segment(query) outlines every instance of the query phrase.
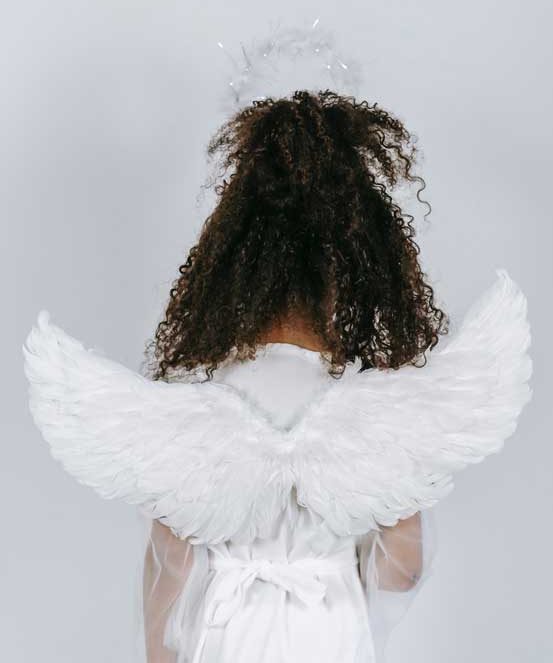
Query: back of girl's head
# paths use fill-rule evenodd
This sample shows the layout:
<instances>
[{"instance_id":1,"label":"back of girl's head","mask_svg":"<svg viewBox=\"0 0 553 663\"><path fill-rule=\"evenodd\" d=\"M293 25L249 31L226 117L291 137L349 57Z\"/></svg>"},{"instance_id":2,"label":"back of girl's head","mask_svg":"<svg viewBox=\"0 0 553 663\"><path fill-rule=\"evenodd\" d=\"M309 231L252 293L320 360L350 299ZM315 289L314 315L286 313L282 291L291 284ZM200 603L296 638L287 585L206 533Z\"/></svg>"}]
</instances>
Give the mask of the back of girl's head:
<instances>
[{"instance_id":1,"label":"back of girl's head","mask_svg":"<svg viewBox=\"0 0 553 663\"><path fill-rule=\"evenodd\" d=\"M433 304L433 293L418 262L419 247L414 240L413 217L402 212L387 191L403 182L424 181L412 173L416 153L415 142L400 120L382 108L328 91L316 93L297 91L289 98L259 100L235 114L218 130L209 143L208 155L219 156L224 178L216 185L217 201L171 290L168 305L153 342L155 359L154 379L165 379L177 371L206 367L208 375L233 352L240 358L252 357L263 334L282 317L293 315L307 322L332 355L331 372L337 372L360 356L363 368L398 368L407 363L415 363L438 342L438 334L447 333L447 315Z\"/></svg>"}]
</instances>

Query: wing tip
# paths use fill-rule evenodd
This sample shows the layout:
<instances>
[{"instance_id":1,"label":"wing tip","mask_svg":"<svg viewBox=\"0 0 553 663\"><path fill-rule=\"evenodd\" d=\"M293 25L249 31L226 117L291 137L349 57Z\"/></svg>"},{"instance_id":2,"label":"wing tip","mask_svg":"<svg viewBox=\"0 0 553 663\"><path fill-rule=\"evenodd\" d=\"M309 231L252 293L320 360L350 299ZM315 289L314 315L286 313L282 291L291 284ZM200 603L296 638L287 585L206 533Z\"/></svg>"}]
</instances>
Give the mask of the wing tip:
<instances>
[{"instance_id":1,"label":"wing tip","mask_svg":"<svg viewBox=\"0 0 553 663\"><path fill-rule=\"evenodd\" d=\"M46 309L41 309L38 314L37 317L37 323L39 327L49 326L50 322L51 316L49 311Z\"/></svg>"},{"instance_id":2,"label":"wing tip","mask_svg":"<svg viewBox=\"0 0 553 663\"><path fill-rule=\"evenodd\" d=\"M512 295L521 295L526 300L524 293L519 285L511 276L506 268L499 266L495 268L496 280L495 286L503 289L503 291L508 292Z\"/></svg>"},{"instance_id":3,"label":"wing tip","mask_svg":"<svg viewBox=\"0 0 553 663\"><path fill-rule=\"evenodd\" d=\"M33 325L28 333L22 346L23 355L27 363L31 355L36 354L38 348L40 344L40 340L46 331L51 327L50 322L50 315L49 311L45 309L41 309L37 316L36 323Z\"/></svg>"},{"instance_id":4,"label":"wing tip","mask_svg":"<svg viewBox=\"0 0 553 663\"><path fill-rule=\"evenodd\" d=\"M462 322L468 324L478 320L483 325L485 321L490 322L492 318L499 324L499 317L513 324L516 320L516 326L527 338L527 343L530 343L530 326L528 318L528 301L525 293L517 282L510 275L505 267L497 266L494 271L496 276L494 282L480 294L466 313Z\"/></svg>"}]
</instances>

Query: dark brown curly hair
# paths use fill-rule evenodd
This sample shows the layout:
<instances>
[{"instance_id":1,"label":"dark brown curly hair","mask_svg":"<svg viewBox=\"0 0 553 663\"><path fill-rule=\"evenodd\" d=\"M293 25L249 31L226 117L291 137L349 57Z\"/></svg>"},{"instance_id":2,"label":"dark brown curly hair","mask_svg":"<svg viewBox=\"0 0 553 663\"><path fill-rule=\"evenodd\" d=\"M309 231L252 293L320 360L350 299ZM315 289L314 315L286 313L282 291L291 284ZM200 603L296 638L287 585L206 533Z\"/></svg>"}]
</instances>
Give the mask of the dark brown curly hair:
<instances>
[{"instance_id":1,"label":"dark brown curly hair","mask_svg":"<svg viewBox=\"0 0 553 663\"><path fill-rule=\"evenodd\" d=\"M398 368L407 363L415 364L448 330L448 316L434 305L434 293L419 265L413 218L396 205L387 191L403 181L421 183L416 198L425 186L424 180L412 174L417 142L399 119L386 110L328 90L314 93L300 89L287 98L260 100L234 114L211 138L207 150L209 157L223 153L221 182L214 181L218 201L173 284L165 314L150 344L150 372L153 379L167 379L176 372L204 368L208 377L233 351L239 359L253 358L265 331L276 321L292 312L308 322L330 353L330 373L341 374L347 363L361 358L361 368Z\"/></svg>"}]
</instances>

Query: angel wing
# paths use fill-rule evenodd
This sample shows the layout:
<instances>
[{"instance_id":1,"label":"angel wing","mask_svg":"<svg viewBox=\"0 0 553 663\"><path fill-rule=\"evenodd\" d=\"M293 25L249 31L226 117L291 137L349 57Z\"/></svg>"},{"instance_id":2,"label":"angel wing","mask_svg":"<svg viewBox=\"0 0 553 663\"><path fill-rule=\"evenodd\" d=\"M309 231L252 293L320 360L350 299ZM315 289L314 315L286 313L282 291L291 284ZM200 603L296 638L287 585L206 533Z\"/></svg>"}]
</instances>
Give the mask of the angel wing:
<instances>
[{"instance_id":1,"label":"angel wing","mask_svg":"<svg viewBox=\"0 0 553 663\"><path fill-rule=\"evenodd\" d=\"M25 373L29 381L29 407L35 423L50 446L52 454L79 482L93 488L104 498L120 498L141 508L145 514L166 524L179 536L214 542L236 536L247 538L264 531L288 494L287 472L279 473L279 456L267 453L275 434L262 419L250 416L247 405L236 392L216 383L169 383L150 380L91 350L53 324L47 311L40 311L37 326L31 330L23 347Z\"/></svg>"},{"instance_id":2,"label":"angel wing","mask_svg":"<svg viewBox=\"0 0 553 663\"><path fill-rule=\"evenodd\" d=\"M532 361L528 353L531 342L526 297L504 269L496 269L497 279L471 306L455 336L446 344L431 352L425 367L405 366L398 370L368 370L354 376L326 393L302 421L295 432L301 442L296 459L296 472L301 478L297 501L324 515L326 521L337 534L361 534L381 524L390 525L434 504L452 490L454 473L501 449L505 440L515 431L520 412L533 395L528 382L532 372Z\"/></svg>"},{"instance_id":3,"label":"angel wing","mask_svg":"<svg viewBox=\"0 0 553 663\"><path fill-rule=\"evenodd\" d=\"M350 374L336 382L287 430L276 429L229 385L215 382L189 383L153 382L90 350L50 322L48 312L42 311L24 346L25 371L30 384L30 409L36 424L67 471L106 498L119 497L139 506L145 513L169 526L181 538L189 537L195 542L216 542L231 538L245 541L267 534L295 485L298 502L318 513L337 534L361 534L380 524L388 525L434 503L452 489L452 473L497 450L515 429L517 417L532 394L527 384L532 364L527 352L530 342L525 297L504 270L497 270L498 279L471 308L455 338L444 348L434 352L425 368L406 366L397 371L369 371Z\"/></svg>"}]
</instances>

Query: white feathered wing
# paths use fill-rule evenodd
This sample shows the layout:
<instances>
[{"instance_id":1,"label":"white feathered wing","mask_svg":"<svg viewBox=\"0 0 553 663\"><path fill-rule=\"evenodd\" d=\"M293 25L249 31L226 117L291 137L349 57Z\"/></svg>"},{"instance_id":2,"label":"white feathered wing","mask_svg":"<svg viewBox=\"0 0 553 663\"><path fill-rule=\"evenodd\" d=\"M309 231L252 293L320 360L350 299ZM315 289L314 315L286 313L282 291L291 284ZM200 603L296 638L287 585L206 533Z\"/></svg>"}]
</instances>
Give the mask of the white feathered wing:
<instances>
[{"instance_id":1,"label":"white feathered wing","mask_svg":"<svg viewBox=\"0 0 553 663\"><path fill-rule=\"evenodd\" d=\"M520 412L533 394L528 382L532 372L532 361L528 353L531 341L526 298L504 269L496 269L496 281L472 304L455 336L429 353L425 367L405 366L398 370L370 370L353 376L328 392L301 423L295 433L301 442L296 463L300 490L298 496L300 502L321 513L337 534L362 534L379 524L390 525L436 503L453 488L453 473L501 449L505 440L514 432Z\"/></svg>"},{"instance_id":2,"label":"white feathered wing","mask_svg":"<svg viewBox=\"0 0 553 663\"><path fill-rule=\"evenodd\" d=\"M320 515L337 534L363 534L380 524L389 525L435 503L452 489L452 473L499 450L515 429L518 416L532 395L528 383L532 370L526 298L504 269L498 269L496 282L471 307L454 339L428 353L428 364L422 368L405 366L398 370L351 372L331 384L323 396L309 406L299 421L289 430L277 430L230 386L215 382L189 383L154 382L90 350L50 322L48 312L42 311L24 346L25 369L30 385L30 407L34 421L67 471L106 498L118 497L139 506L149 517L158 518L182 538L213 543L231 538L245 542L268 534L294 485L299 502Z\"/></svg>"},{"instance_id":3,"label":"white feathered wing","mask_svg":"<svg viewBox=\"0 0 553 663\"><path fill-rule=\"evenodd\" d=\"M42 311L24 346L25 372L30 384L29 403L33 419L51 448L52 455L80 482L93 488L104 498L119 498L140 506L147 515L158 518L179 536L197 536L199 540L215 542L239 534L246 538L269 527L271 518L277 514L290 487L282 482L286 474L279 472L279 460L266 452L274 433L262 421L249 417L244 401L233 391L216 384L154 382L93 351L85 349L81 343L50 322L48 312Z\"/></svg>"}]
</instances>

